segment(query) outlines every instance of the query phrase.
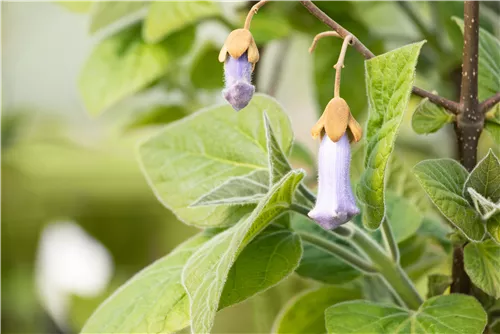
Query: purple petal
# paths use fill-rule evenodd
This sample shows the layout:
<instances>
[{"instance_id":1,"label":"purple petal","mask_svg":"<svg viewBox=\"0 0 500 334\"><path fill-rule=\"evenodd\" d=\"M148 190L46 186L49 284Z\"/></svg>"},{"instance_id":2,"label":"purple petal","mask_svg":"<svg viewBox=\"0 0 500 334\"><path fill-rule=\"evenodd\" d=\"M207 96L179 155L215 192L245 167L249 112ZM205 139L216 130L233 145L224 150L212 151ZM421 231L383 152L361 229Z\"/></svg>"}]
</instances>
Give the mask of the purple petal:
<instances>
[{"instance_id":1,"label":"purple petal","mask_svg":"<svg viewBox=\"0 0 500 334\"><path fill-rule=\"evenodd\" d=\"M255 88L251 83L251 78L253 65L248 60L246 52L242 56L236 59L229 56L227 57L224 68L225 78L225 88L223 91L223 96L233 107L237 112L247 106L254 94Z\"/></svg>"},{"instance_id":2,"label":"purple petal","mask_svg":"<svg viewBox=\"0 0 500 334\"><path fill-rule=\"evenodd\" d=\"M327 135L323 136L319 151L319 170L318 193L316 204L313 210L308 213L309 217L314 220L325 229L331 230L347 222L360 212L356 205L350 182L350 169L351 151L349 141L345 133L337 143L331 141Z\"/></svg>"}]
</instances>

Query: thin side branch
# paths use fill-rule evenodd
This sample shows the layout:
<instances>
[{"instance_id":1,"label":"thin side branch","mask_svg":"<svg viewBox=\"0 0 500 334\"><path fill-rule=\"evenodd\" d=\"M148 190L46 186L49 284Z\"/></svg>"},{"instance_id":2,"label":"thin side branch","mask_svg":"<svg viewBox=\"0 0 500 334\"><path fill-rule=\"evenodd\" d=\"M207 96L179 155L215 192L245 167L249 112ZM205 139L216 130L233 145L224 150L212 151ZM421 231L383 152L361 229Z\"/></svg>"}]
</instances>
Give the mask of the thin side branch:
<instances>
[{"instance_id":1,"label":"thin side branch","mask_svg":"<svg viewBox=\"0 0 500 334\"><path fill-rule=\"evenodd\" d=\"M340 35L343 39L349 35L352 35L352 39L351 46L357 51L366 59L370 59L376 56L359 40L359 39L332 19L309 0L299 1L309 12ZM460 112L459 104L429 92L417 87L413 87L413 93L416 95L429 98L429 101L441 106L455 114L461 113Z\"/></svg>"},{"instance_id":2,"label":"thin side branch","mask_svg":"<svg viewBox=\"0 0 500 334\"><path fill-rule=\"evenodd\" d=\"M327 31L319 33L314 37L314 38L312 43L308 51L310 52L308 53L312 53L315 49L319 40L324 37L329 37L327 36L342 38L337 32L333 31Z\"/></svg>"},{"instance_id":3,"label":"thin side branch","mask_svg":"<svg viewBox=\"0 0 500 334\"><path fill-rule=\"evenodd\" d=\"M248 13L245 21L244 28L245 29L249 30L250 29L250 25L253 17L262 6L266 4L270 0L261 0L256 4L252 6L252 7Z\"/></svg>"},{"instance_id":4,"label":"thin side branch","mask_svg":"<svg viewBox=\"0 0 500 334\"><path fill-rule=\"evenodd\" d=\"M494 95L480 103L479 107L480 111L484 114L486 113L497 104L500 103L500 92L499 92Z\"/></svg>"}]
</instances>

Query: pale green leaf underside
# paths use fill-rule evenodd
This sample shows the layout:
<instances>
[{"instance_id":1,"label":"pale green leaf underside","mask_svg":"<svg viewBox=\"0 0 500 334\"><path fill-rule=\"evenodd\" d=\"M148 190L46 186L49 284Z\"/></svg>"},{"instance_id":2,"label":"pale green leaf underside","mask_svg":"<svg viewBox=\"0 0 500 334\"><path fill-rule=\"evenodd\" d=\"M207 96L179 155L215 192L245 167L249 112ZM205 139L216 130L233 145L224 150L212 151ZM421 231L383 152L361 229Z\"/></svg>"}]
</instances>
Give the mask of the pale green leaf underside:
<instances>
[{"instance_id":1,"label":"pale green leaf underside","mask_svg":"<svg viewBox=\"0 0 500 334\"><path fill-rule=\"evenodd\" d=\"M268 155L268 163L270 174L270 180L269 184L274 184L280 180L285 175L292 170L292 168L289 163L285 154L279 144L274 133L272 126L267 115L264 113L264 122L266 130L267 145Z\"/></svg>"},{"instance_id":2,"label":"pale green leaf underside","mask_svg":"<svg viewBox=\"0 0 500 334\"><path fill-rule=\"evenodd\" d=\"M295 297L288 302L281 311L274 323L272 333L282 334L290 334L295 333L299 334L308 333L326 333L324 316L325 310L329 307L335 304L343 301L362 298L361 288L354 288L331 286L327 286L314 290L310 290L300 294Z\"/></svg>"},{"instance_id":3,"label":"pale green leaf underside","mask_svg":"<svg viewBox=\"0 0 500 334\"><path fill-rule=\"evenodd\" d=\"M468 198L468 188L472 188L485 198L494 203L500 201L500 162L493 152L489 150L488 154L477 164L470 174L465 183L463 192Z\"/></svg>"},{"instance_id":4,"label":"pale green leaf underside","mask_svg":"<svg viewBox=\"0 0 500 334\"><path fill-rule=\"evenodd\" d=\"M384 181L388 161L393 150L398 129L407 106L415 75L415 68L420 50L424 42L420 42L403 47L366 61L366 81L370 111L366 134L367 144L365 162L365 170L357 187L357 194L364 207L363 214L363 221L366 227L373 229L378 228L384 218L385 213L384 196Z\"/></svg>"},{"instance_id":5,"label":"pale green leaf underside","mask_svg":"<svg viewBox=\"0 0 500 334\"><path fill-rule=\"evenodd\" d=\"M419 134L423 134L434 133L447 123L453 122L453 116L440 106L438 106L433 103L429 102L428 98L424 98L417 107L412 117L412 127L415 132Z\"/></svg>"},{"instance_id":6,"label":"pale green leaf underside","mask_svg":"<svg viewBox=\"0 0 500 334\"><path fill-rule=\"evenodd\" d=\"M189 325L189 301L181 283L181 273L184 265L195 250L212 237L210 233L202 233L190 239L176 248L172 253L155 262L140 272L119 289L102 304L98 308L85 324L82 333L134 333L173 332L181 329Z\"/></svg>"},{"instance_id":7,"label":"pale green leaf underside","mask_svg":"<svg viewBox=\"0 0 500 334\"><path fill-rule=\"evenodd\" d=\"M494 241L498 244L500 244L500 213L499 213L488 219L489 220L485 223L487 224L487 229L488 233Z\"/></svg>"},{"instance_id":8,"label":"pale green leaf underside","mask_svg":"<svg viewBox=\"0 0 500 334\"><path fill-rule=\"evenodd\" d=\"M268 170L256 170L245 176L231 178L227 181L194 202L191 206L230 205L241 205L258 202L264 197L268 190L269 174Z\"/></svg>"},{"instance_id":9,"label":"pale green leaf underside","mask_svg":"<svg viewBox=\"0 0 500 334\"><path fill-rule=\"evenodd\" d=\"M190 321L189 312L189 299L181 283L182 268L194 251L214 235L206 232L194 237L178 247L170 254L159 260L143 270L118 290L101 305L87 322L82 332L87 333L151 333L155 332L170 333L175 332L189 325ZM230 271L221 299L219 309L232 305L246 299L259 292L265 290L293 272L300 259L302 252L301 242L299 237L291 231L275 228L266 231L255 238L238 257Z\"/></svg>"},{"instance_id":10,"label":"pale green leaf underside","mask_svg":"<svg viewBox=\"0 0 500 334\"><path fill-rule=\"evenodd\" d=\"M488 294L496 298L496 299L500 298L500 246L490 239L481 243L471 243L466 246L464 250L464 263L465 269L471 280L475 285Z\"/></svg>"},{"instance_id":11,"label":"pale green leaf underside","mask_svg":"<svg viewBox=\"0 0 500 334\"><path fill-rule=\"evenodd\" d=\"M264 111L268 116L281 147L286 151L290 149L293 138L291 126L287 116L280 105L273 98L257 93L245 109L237 113L227 104L217 106L202 110L191 116L169 125L161 132L142 144L139 149L139 156L143 171L150 185L161 202L175 213L180 220L188 224L202 227L228 225L233 224L252 209L245 206L217 206L189 207L192 203L233 177L243 176L255 171L268 168L268 156L263 116Z\"/></svg>"},{"instance_id":12,"label":"pale green leaf underside","mask_svg":"<svg viewBox=\"0 0 500 334\"><path fill-rule=\"evenodd\" d=\"M81 71L78 83L79 90L85 106L90 113L97 114L110 107L124 98L138 91L165 73L171 59L168 51L163 46L143 43L140 38L138 27L134 26L106 39L96 46Z\"/></svg>"},{"instance_id":13,"label":"pale green leaf underside","mask_svg":"<svg viewBox=\"0 0 500 334\"><path fill-rule=\"evenodd\" d=\"M303 177L303 173L299 171L292 171L283 178L280 182L273 186L267 195L259 204L250 215L232 227L221 233L202 246L189 260L183 270L182 277L182 282L189 296L190 301L191 329L193 333L209 333L213 325L215 315L220 303L220 300L229 271L239 253L241 253L247 244L278 216L287 210L292 200L295 189Z\"/></svg>"},{"instance_id":14,"label":"pale green leaf underside","mask_svg":"<svg viewBox=\"0 0 500 334\"><path fill-rule=\"evenodd\" d=\"M209 17L213 17L220 14L220 8L218 3L211 1L168 1L164 2L158 1L154 1L150 8L144 24L143 33L144 39L149 42L156 42L161 40L168 35L196 22Z\"/></svg>"},{"instance_id":15,"label":"pale green leaf underside","mask_svg":"<svg viewBox=\"0 0 500 334\"><path fill-rule=\"evenodd\" d=\"M495 203L487 199L473 188L467 188L467 192L470 197L473 204L476 210L481 216L482 220L487 220L494 215L500 211L500 201Z\"/></svg>"},{"instance_id":16,"label":"pale green leaf underside","mask_svg":"<svg viewBox=\"0 0 500 334\"><path fill-rule=\"evenodd\" d=\"M94 33L110 25L128 17L138 12L149 5L149 1L102 1L100 2L96 2L92 8L91 14L90 33Z\"/></svg>"},{"instance_id":17,"label":"pale green leaf underside","mask_svg":"<svg viewBox=\"0 0 500 334\"><path fill-rule=\"evenodd\" d=\"M439 333L458 333L462 334L481 333L487 323L487 315L479 303L474 297L457 294L434 297L424 302L417 311L411 311L396 306L386 305L365 301L344 302L333 306L326 310L326 325L329 333L348 334L346 333L372 334L377 333L381 334L392 333L396 334Z\"/></svg>"},{"instance_id":18,"label":"pale green leaf underside","mask_svg":"<svg viewBox=\"0 0 500 334\"><path fill-rule=\"evenodd\" d=\"M434 160L426 160L421 162L414 167L414 171L420 183L430 198L436 206L447 219L470 239L474 241L479 241L483 239L485 232L485 227L479 215L469 204L466 199L462 197L462 189L468 174L466 170L456 161L449 159L438 159Z\"/></svg>"}]
</instances>

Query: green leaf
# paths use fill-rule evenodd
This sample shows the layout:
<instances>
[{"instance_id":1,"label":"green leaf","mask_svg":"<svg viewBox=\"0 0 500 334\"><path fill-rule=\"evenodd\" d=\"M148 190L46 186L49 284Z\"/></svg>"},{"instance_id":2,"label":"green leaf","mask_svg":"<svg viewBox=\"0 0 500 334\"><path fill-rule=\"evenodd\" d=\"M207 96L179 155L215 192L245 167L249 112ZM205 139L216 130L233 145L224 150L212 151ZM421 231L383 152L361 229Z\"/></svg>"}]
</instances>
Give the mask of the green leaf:
<instances>
[{"instance_id":1,"label":"green leaf","mask_svg":"<svg viewBox=\"0 0 500 334\"><path fill-rule=\"evenodd\" d=\"M251 24L251 31L254 38L257 44L264 44L271 41L283 38L290 34L291 30L291 26L284 16L275 13L271 13L264 11L262 11L253 17Z\"/></svg>"},{"instance_id":2,"label":"green leaf","mask_svg":"<svg viewBox=\"0 0 500 334\"><path fill-rule=\"evenodd\" d=\"M457 228L473 241L479 241L483 239L485 232L484 225L479 215L469 204L466 199L462 197L462 189L468 175L467 171L456 161L449 159L435 159L422 161L414 167L414 171L421 185L427 193L430 198L443 215Z\"/></svg>"},{"instance_id":3,"label":"green leaf","mask_svg":"<svg viewBox=\"0 0 500 334\"><path fill-rule=\"evenodd\" d=\"M56 1L57 4L63 7L72 12L79 13L84 13L88 12L91 8L93 3L92 1Z\"/></svg>"},{"instance_id":4,"label":"green leaf","mask_svg":"<svg viewBox=\"0 0 500 334\"><path fill-rule=\"evenodd\" d=\"M451 285L452 281L451 277L449 275L435 274L434 275L430 275L428 278L428 289L427 298L433 298L431 297L442 295L450 285Z\"/></svg>"},{"instance_id":5,"label":"green leaf","mask_svg":"<svg viewBox=\"0 0 500 334\"><path fill-rule=\"evenodd\" d=\"M487 322L487 315L479 303L474 297L457 294L450 295L434 297L424 302L418 310L414 311L395 306L379 304L363 301L344 302L333 306L326 310L326 326L329 333L378 333L382 334L391 333L481 333Z\"/></svg>"},{"instance_id":6,"label":"green leaf","mask_svg":"<svg viewBox=\"0 0 500 334\"><path fill-rule=\"evenodd\" d=\"M486 223L487 225L487 229L488 233L494 241L500 244L500 214L497 214L489 219Z\"/></svg>"},{"instance_id":7,"label":"green leaf","mask_svg":"<svg viewBox=\"0 0 500 334\"><path fill-rule=\"evenodd\" d=\"M420 102L415 111L412 117L412 127L415 132L419 134L424 134L433 133L440 129L444 125L453 121L453 115L447 112L443 107L435 105L434 103L429 102L427 97Z\"/></svg>"},{"instance_id":8,"label":"green leaf","mask_svg":"<svg viewBox=\"0 0 500 334\"><path fill-rule=\"evenodd\" d=\"M489 133L493 140L497 145L500 145L500 125L492 122L486 122L485 125L485 130Z\"/></svg>"},{"instance_id":9,"label":"green leaf","mask_svg":"<svg viewBox=\"0 0 500 334\"><path fill-rule=\"evenodd\" d=\"M300 237L296 234L290 231L281 229L275 229L268 232L266 231L256 237L248 246L244 248L229 272L221 297L219 305L219 309L241 302L260 292L266 290L279 282L292 273L297 266L302 255L302 246Z\"/></svg>"},{"instance_id":10,"label":"green leaf","mask_svg":"<svg viewBox=\"0 0 500 334\"><path fill-rule=\"evenodd\" d=\"M96 2L92 9L91 15L90 32L92 34L110 25L135 14L150 4L148 1L103 1L99 2Z\"/></svg>"},{"instance_id":11,"label":"green leaf","mask_svg":"<svg viewBox=\"0 0 500 334\"><path fill-rule=\"evenodd\" d=\"M413 84L418 56L423 42L406 46L366 61L366 82L370 107L370 113L367 127L366 138L367 142L365 162L365 170L357 187L357 194L364 207L363 214L363 224L372 230L378 228L385 216L384 181L388 161L393 150L397 132L407 105Z\"/></svg>"},{"instance_id":12,"label":"green leaf","mask_svg":"<svg viewBox=\"0 0 500 334\"><path fill-rule=\"evenodd\" d=\"M304 253L299 266L296 271L300 276L309 278L329 284L340 284L351 281L360 276L360 272L355 269L325 250L308 243L303 243ZM347 248L356 253L357 252L352 246L342 239L335 236L331 233L326 231L314 222L303 216L294 214L291 223L292 229L297 232L304 232L318 236L330 240Z\"/></svg>"},{"instance_id":13,"label":"green leaf","mask_svg":"<svg viewBox=\"0 0 500 334\"><path fill-rule=\"evenodd\" d=\"M268 194L248 217L212 239L195 252L184 268L182 276L182 281L190 299L191 329L193 333L208 333L212 328L216 312L219 306L224 284L227 279L229 271L238 255L242 252L246 245L265 228L270 224L272 220L287 210L292 200L295 189L303 177L303 173L299 171L291 171L278 183L273 186ZM287 268L289 272L281 271L276 272L271 276L284 278L290 272L294 270L299 260L295 263L283 259L283 254L277 253L278 258L282 261L288 262ZM272 281L270 287L278 282Z\"/></svg>"},{"instance_id":14,"label":"green leaf","mask_svg":"<svg viewBox=\"0 0 500 334\"><path fill-rule=\"evenodd\" d=\"M210 1L188 1L166 2L156 1L152 3L144 23L143 34L144 39L149 42L158 42L168 35L185 27L207 18L216 16L220 14L220 8L217 3Z\"/></svg>"},{"instance_id":15,"label":"green leaf","mask_svg":"<svg viewBox=\"0 0 500 334\"><path fill-rule=\"evenodd\" d=\"M426 275L430 273L434 268L447 262L449 258L447 254L442 247L431 239L419 235L415 235L399 244L400 254L400 264L408 275L413 281L418 281Z\"/></svg>"},{"instance_id":16,"label":"green leaf","mask_svg":"<svg viewBox=\"0 0 500 334\"><path fill-rule=\"evenodd\" d=\"M202 47L200 51L196 56L193 62L190 74L191 81L196 88L205 89L221 89L224 85L224 78L223 71L224 65L218 61L219 48L215 47L211 42Z\"/></svg>"},{"instance_id":17,"label":"green leaf","mask_svg":"<svg viewBox=\"0 0 500 334\"><path fill-rule=\"evenodd\" d=\"M266 113L264 113L264 122L266 131L267 147L269 163L270 176L270 180L269 184L273 184L277 182L292 169L274 133L270 122Z\"/></svg>"},{"instance_id":18,"label":"green leaf","mask_svg":"<svg viewBox=\"0 0 500 334\"><path fill-rule=\"evenodd\" d=\"M480 101L482 101L492 96L500 91L500 41L484 29L480 28L479 35L479 50L478 83L478 97ZM464 24L462 19L454 17L455 22L458 24L463 34L464 28ZM500 104L498 104L493 108L500 113ZM500 124L500 118L497 123Z\"/></svg>"},{"instance_id":19,"label":"green leaf","mask_svg":"<svg viewBox=\"0 0 500 334\"><path fill-rule=\"evenodd\" d=\"M194 202L191 206L218 205L242 205L252 203L257 203L265 196L268 191L269 174L267 170L256 170L245 176L231 178L208 193L204 195Z\"/></svg>"},{"instance_id":20,"label":"green leaf","mask_svg":"<svg viewBox=\"0 0 500 334\"><path fill-rule=\"evenodd\" d=\"M465 270L471 279L472 282L483 291L497 299L500 299L500 246L491 240L480 243L468 243L464 250L464 262Z\"/></svg>"},{"instance_id":21,"label":"green leaf","mask_svg":"<svg viewBox=\"0 0 500 334\"><path fill-rule=\"evenodd\" d=\"M463 193L465 197L469 197L469 192L467 191L468 187L472 188L485 198L495 203L500 201L500 162L490 148L488 153L476 166L472 171L466 181L464 186Z\"/></svg>"},{"instance_id":22,"label":"green leaf","mask_svg":"<svg viewBox=\"0 0 500 334\"><path fill-rule=\"evenodd\" d=\"M98 333L167 332L174 332L189 325L189 301L181 283L182 268L191 255L204 243L214 235L205 231L193 237L179 246L170 254L158 260L137 274L107 299L93 314L82 329L82 333Z\"/></svg>"},{"instance_id":23,"label":"green leaf","mask_svg":"<svg viewBox=\"0 0 500 334\"><path fill-rule=\"evenodd\" d=\"M289 301L284 307L276 319L273 326L272 333L284 333L288 334L297 333L326 333L324 317L324 313L327 308L332 305L343 301L362 298L362 294L359 288L352 288L336 286L327 286L318 289L306 291L298 295Z\"/></svg>"},{"instance_id":24,"label":"green leaf","mask_svg":"<svg viewBox=\"0 0 500 334\"><path fill-rule=\"evenodd\" d=\"M279 134L278 141L285 151L290 148L293 137L291 126L287 116L280 105L272 98L264 95L256 94L248 106L241 112L236 112L227 104L212 107L196 113L189 117L169 125L161 132L142 144L139 149L139 156L143 171L150 185L161 202L175 213L180 220L188 224L202 227L228 225L233 224L253 209L246 206L189 207L192 203L233 177L247 175L254 171L268 168L268 159L265 129L263 122L263 113L266 112L275 131Z\"/></svg>"},{"instance_id":25,"label":"green leaf","mask_svg":"<svg viewBox=\"0 0 500 334\"><path fill-rule=\"evenodd\" d=\"M134 26L108 38L95 47L83 68L79 78L78 86L86 108L93 114L97 114L124 98L140 90L165 73L171 59L168 50L160 45L147 44L141 41L139 34L138 26Z\"/></svg>"},{"instance_id":26,"label":"green leaf","mask_svg":"<svg viewBox=\"0 0 500 334\"><path fill-rule=\"evenodd\" d=\"M125 125L126 130L132 130L141 128L149 126L162 125L167 124L180 119L188 115L187 110L181 105L157 105L148 110L142 111L136 115L134 115L133 119Z\"/></svg>"},{"instance_id":27,"label":"green leaf","mask_svg":"<svg viewBox=\"0 0 500 334\"><path fill-rule=\"evenodd\" d=\"M406 198L396 195L391 192L387 192L386 208L387 212L387 218L391 226L395 238L398 243L407 239L415 233L419 228L422 222L422 217L421 213L417 207L411 203Z\"/></svg>"}]
</instances>

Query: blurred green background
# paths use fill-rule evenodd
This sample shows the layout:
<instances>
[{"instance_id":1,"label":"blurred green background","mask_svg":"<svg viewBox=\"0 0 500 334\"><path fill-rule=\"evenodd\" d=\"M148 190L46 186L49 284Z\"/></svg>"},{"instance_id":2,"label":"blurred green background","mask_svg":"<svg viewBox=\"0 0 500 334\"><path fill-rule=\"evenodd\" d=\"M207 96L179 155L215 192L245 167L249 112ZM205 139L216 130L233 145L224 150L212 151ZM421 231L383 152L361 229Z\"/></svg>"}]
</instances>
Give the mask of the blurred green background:
<instances>
[{"instance_id":1,"label":"blurred green background","mask_svg":"<svg viewBox=\"0 0 500 334\"><path fill-rule=\"evenodd\" d=\"M221 102L222 68L216 57L227 33L240 25L253 2L217 3L218 13L192 20L188 17L177 35L161 36L151 43L143 31L152 10L152 3L26 2L2 2L2 196L1 275L2 291L1 320L3 333L36 333L77 332L85 320L102 300L139 270L171 250L197 230L181 223L158 202L142 176L135 155L136 144L163 125L213 103ZM312 56L306 52L314 34L328 29L296 2L281 1L268 4L255 16L251 29L262 53L255 75L257 90L273 95L284 105L292 120L297 142L313 156L317 144L309 137L309 130L333 93L333 68L341 44L335 39L323 39ZM450 16L462 17L462 2L321 2L317 5L359 38L376 54L416 41L427 39L418 67L417 84L456 100L459 85L461 46L461 33ZM214 333L268 332L274 316L293 294L314 284L293 276L283 284L242 304L223 311L217 319ZM132 72L125 72L119 61L137 44L165 48L170 56L155 76L113 95L104 107L95 107L94 99L137 79ZM411 113L407 113L398 144L408 162L432 156L452 157L456 155L451 125L432 135L416 137L410 125ZM341 93L361 122L366 118L363 58L358 54L348 50ZM499 2L488 2L481 5L481 26L500 36ZM114 67L95 51L110 39L122 43L110 61L119 64ZM491 144L490 138L483 136L480 157ZM311 173L310 179L314 181L314 167L305 163ZM420 99L412 98L411 109Z\"/></svg>"}]
</instances>

